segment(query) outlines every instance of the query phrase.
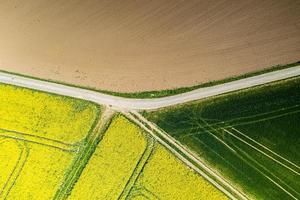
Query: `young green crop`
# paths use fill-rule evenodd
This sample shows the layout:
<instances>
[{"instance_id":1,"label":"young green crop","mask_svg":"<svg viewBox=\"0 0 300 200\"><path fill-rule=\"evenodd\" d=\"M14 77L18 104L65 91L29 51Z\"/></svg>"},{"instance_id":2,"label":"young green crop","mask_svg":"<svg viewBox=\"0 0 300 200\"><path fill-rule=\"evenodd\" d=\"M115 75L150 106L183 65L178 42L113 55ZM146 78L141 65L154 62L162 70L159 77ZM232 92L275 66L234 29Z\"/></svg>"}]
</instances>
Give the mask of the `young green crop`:
<instances>
[{"instance_id":1,"label":"young green crop","mask_svg":"<svg viewBox=\"0 0 300 200\"><path fill-rule=\"evenodd\" d=\"M300 101L300 77L287 80L285 80L263 86L248 89L190 103L150 112L145 112L144 115L184 145L193 151L212 168L217 171L236 187L245 193L251 198L266 199L291 199L299 198L300 185L298 180L300 171L300 155L299 151L300 147L299 137Z\"/></svg>"}]
</instances>

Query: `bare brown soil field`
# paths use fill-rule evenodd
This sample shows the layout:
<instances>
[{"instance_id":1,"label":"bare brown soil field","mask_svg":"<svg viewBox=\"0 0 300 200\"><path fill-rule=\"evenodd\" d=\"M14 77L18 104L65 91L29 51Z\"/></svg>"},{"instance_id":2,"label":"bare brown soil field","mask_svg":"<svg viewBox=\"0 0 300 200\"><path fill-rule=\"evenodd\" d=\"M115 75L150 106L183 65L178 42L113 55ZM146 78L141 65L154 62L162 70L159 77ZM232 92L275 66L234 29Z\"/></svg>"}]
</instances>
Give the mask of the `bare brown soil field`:
<instances>
[{"instance_id":1,"label":"bare brown soil field","mask_svg":"<svg viewBox=\"0 0 300 200\"><path fill-rule=\"evenodd\" d=\"M265 68L273 65L290 63L300 60L300 0L275 0L255 1L221 0L214 1L196 0L185 1L173 0L136 1L132 0L97 1L93 0L84 1L80 0L73 1L35 0L20 1L13 0L0 0L0 69L29 75L102 89L129 92L145 90L156 90L193 85Z\"/></svg>"}]
</instances>

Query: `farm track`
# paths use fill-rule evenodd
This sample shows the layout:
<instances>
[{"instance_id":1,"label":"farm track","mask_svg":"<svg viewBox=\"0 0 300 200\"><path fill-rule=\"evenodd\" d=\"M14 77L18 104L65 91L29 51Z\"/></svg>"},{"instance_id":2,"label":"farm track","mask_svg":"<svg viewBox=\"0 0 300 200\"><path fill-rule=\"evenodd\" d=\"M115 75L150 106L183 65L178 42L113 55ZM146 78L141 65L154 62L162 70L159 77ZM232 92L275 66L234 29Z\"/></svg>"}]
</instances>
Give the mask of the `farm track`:
<instances>
[{"instance_id":1,"label":"farm track","mask_svg":"<svg viewBox=\"0 0 300 200\"><path fill-rule=\"evenodd\" d=\"M284 167L290 170L297 175L300 175L299 169L300 169L298 165L287 159L263 145L233 127L240 125L251 124L271 119L275 119L286 115L295 114L300 112L299 108L298 110L299 105L291 107L277 110L276 112L272 111L273 112L268 112L258 115L254 115L221 122L209 124L204 119L202 120L205 125L198 124L199 128L200 126L202 130L204 130L226 146L226 147L232 151L235 151L217 136L209 131L210 128L214 131L224 131L255 149L255 150L260 152ZM198 135L204 133L204 131L199 132L186 134L180 138L187 137L194 135ZM231 132L227 129L231 129L234 131ZM246 120L248 121L242 122L241 121L248 119ZM256 120L248 120L253 118ZM271 114L273 116L267 116ZM234 132L237 134L232 133ZM259 117L259 119L256 118Z\"/></svg>"},{"instance_id":2,"label":"farm track","mask_svg":"<svg viewBox=\"0 0 300 200\"><path fill-rule=\"evenodd\" d=\"M26 162L29 155L29 150L26 144L27 143L25 143L21 141L16 141L20 150L20 154L16 164L8 179L3 187L0 192L0 199L6 199L10 191L14 185L22 170Z\"/></svg>"},{"instance_id":3,"label":"farm track","mask_svg":"<svg viewBox=\"0 0 300 200\"><path fill-rule=\"evenodd\" d=\"M289 170L299 176L300 175L299 171L300 167L291 161L276 153L270 149L261 144L235 128L229 125L219 126L211 125L207 123L207 122L203 120L203 121L206 125L205 128L201 127L204 130L213 137L220 142L230 150L234 152L236 151L220 138L210 131L209 132L209 128L215 132L222 131L222 130L249 146L255 150L281 165ZM189 136L194 135L199 135L197 134L189 134ZM227 128L233 129L230 131ZM295 168L297 169L292 169Z\"/></svg>"},{"instance_id":4,"label":"farm track","mask_svg":"<svg viewBox=\"0 0 300 200\"><path fill-rule=\"evenodd\" d=\"M96 147L103 137L105 132L109 125L111 120L114 116L114 112L110 109L103 107L103 112L101 112L101 116L94 128L91 134L88 136L87 141L79 151L70 169L66 174L65 179L59 190L57 192L54 197L55 200L59 200L66 199L70 193L75 183L76 183L85 167L92 155Z\"/></svg>"},{"instance_id":5,"label":"farm track","mask_svg":"<svg viewBox=\"0 0 300 200\"><path fill-rule=\"evenodd\" d=\"M16 75L0 72L0 82L38 90L87 100L100 104L112 107L115 110L122 113L154 137L159 142L166 147L185 163L205 178L232 199L248 199L246 195L236 189L217 173L207 166L195 155L155 125L144 118L136 111L141 110L151 110L170 106L210 97L247 88L294 77L300 76L300 66L289 68L235 81L205 88L202 88L181 94L167 97L152 99L132 99L102 94L98 92L49 82L40 80L32 79ZM102 135L108 122L114 114L107 110L103 113L99 121L84 147L81 148L78 155L74 161L73 167L67 174L64 182L60 189L56 194L54 199L66 199L71 190L92 154Z\"/></svg>"},{"instance_id":6,"label":"farm track","mask_svg":"<svg viewBox=\"0 0 300 200\"><path fill-rule=\"evenodd\" d=\"M252 139L235 128L231 127L232 131L226 130L228 129L223 129L225 132L239 140L247 145L253 149L264 155L275 162L289 170L293 173L300 177L299 166L285 158L274 152L268 148L256 141ZM293 169L294 167L298 169ZM239 134L234 134L237 133Z\"/></svg>"},{"instance_id":7,"label":"farm track","mask_svg":"<svg viewBox=\"0 0 300 200\"><path fill-rule=\"evenodd\" d=\"M254 168L258 171L265 177L271 181L273 183L281 190L282 190L288 195L293 198L297 200L297 198L295 195L299 196L299 193L285 182L281 179L275 175L269 170L267 169L261 164L252 158L251 158L246 154L248 153L244 153L245 156L252 160L252 162L259 166L260 169L254 166L252 167ZM235 138L248 146L263 155L280 165L286 168L291 171L291 172L296 174L296 176L299 176L299 172L296 171L291 168L284 163L279 160L275 158L274 158L272 154L271 155L258 148L252 144L228 130L224 129L223 128L224 131ZM247 163L252 164L248 162L247 162Z\"/></svg>"},{"instance_id":8,"label":"farm track","mask_svg":"<svg viewBox=\"0 0 300 200\"><path fill-rule=\"evenodd\" d=\"M118 200L126 200L131 191L134 186L134 185L141 173L148 160L153 152L155 144L153 139L148 137L147 140L147 145L141 157L132 174L125 187L122 192L118 198ZM146 137L148 136L143 136Z\"/></svg>"},{"instance_id":9,"label":"farm track","mask_svg":"<svg viewBox=\"0 0 300 200\"><path fill-rule=\"evenodd\" d=\"M261 145L257 142L255 140L251 139L247 136L245 137L248 139L247 141L234 133L228 130L223 127L214 126L209 124L204 120L205 128L204 130L213 137L220 142L227 148L231 151L235 153L238 157L257 171L270 181L289 196L295 200L299 194L296 190L289 186L286 182L282 180L261 164L252 158L245 152L241 149L235 146L230 146L223 140L214 134L222 130L248 146L263 155L280 165L286 168L299 177L299 173L290 166L291 163L295 165L295 164L283 158L285 160L282 162L276 158L282 158L281 156ZM235 172L239 172L240 170L231 165L230 162L223 160L237 171ZM239 133L240 134L246 135L231 127L234 131ZM213 152L218 156L223 159L221 155L220 156L217 152ZM194 139L198 140L202 143L196 136ZM265 149L263 150L259 147L264 147ZM266 148L270 152L265 152ZM242 152L243 156L240 155Z\"/></svg>"},{"instance_id":10,"label":"farm track","mask_svg":"<svg viewBox=\"0 0 300 200\"><path fill-rule=\"evenodd\" d=\"M187 165L201 175L216 187L230 198L233 199L244 199L242 200L248 199L245 195L241 193L229 184L226 180L203 163L200 158L199 158L172 138L168 134L161 130L154 124L150 122L137 112L132 112L130 113L123 113L128 117L145 130L159 142L174 154Z\"/></svg>"},{"instance_id":11,"label":"farm track","mask_svg":"<svg viewBox=\"0 0 300 200\"><path fill-rule=\"evenodd\" d=\"M204 129L210 128L213 125L215 130L219 130L223 128L230 128L234 126L237 126L251 124L277 118L290 115L291 114L296 114L300 112L299 105L298 105L290 107L279 109L275 111L268 112L255 115L251 115L246 117L235 118L231 120L223 121L215 123L209 123L209 125L203 126L200 127ZM181 137L187 137L193 135L195 135L195 133L189 133L191 134L186 134ZM204 118L203 118L203 120L208 120ZM296 108L295 110L293 109Z\"/></svg>"},{"instance_id":12,"label":"farm track","mask_svg":"<svg viewBox=\"0 0 300 200\"><path fill-rule=\"evenodd\" d=\"M286 183L279 178L265 167L250 156L244 151L242 149L238 148L238 149L240 153L236 155L245 163L252 167L254 169L264 177L267 179L277 187L284 192L289 196L294 199L297 200L298 198L294 196L294 194L291 193L297 193L298 192L293 189Z\"/></svg>"},{"instance_id":13,"label":"farm track","mask_svg":"<svg viewBox=\"0 0 300 200\"><path fill-rule=\"evenodd\" d=\"M58 149L63 151L72 152L77 152L80 147L77 145L76 145L65 143L61 141L51 139L30 134L24 133L23 133L16 131L8 130L0 128L0 136L7 138L10 138L22 141L33 143L44 146L46 146Z\"/></svg>"},{"instance_id":14,"label":"farm track","mask_svg":"<svg viewBox=\"0 0 300 200\"><path fill-rule=\"evenodd\" d=\"M245 152L240 148L235 145L231 146L230 145L226 143L226 141L221 138L217 136L217 132L222 130L231 135L245 144L251 148L253 148L260 153L272 160L276 162L284 167L288 168L288 170L292 170L292 173L296 173L296 176L298 176L297 172L289 167L283 163L277 160L268 154L245 141L240 138L236 137L233 136L233 133L230 132L222 127L217 129L216 126L211 126L206 122L204 120L205 126L205 132L206 132L221 143L228 149L234 153L237 156L245 163L252 167L254 169L264 177L274 184L277 187L284 192L289 196L294 199L296 199L299 194L296 190L291 187L284 181L275 175L269 170L251 157ZM240 169L235 167L231 163L224 159L222 155L219 154L212 149L204 143L197 137L193 137L193 138L208 148L227 164L236 170L234 171L242 175L246 175Z\"/></svg>"}]
</instances>

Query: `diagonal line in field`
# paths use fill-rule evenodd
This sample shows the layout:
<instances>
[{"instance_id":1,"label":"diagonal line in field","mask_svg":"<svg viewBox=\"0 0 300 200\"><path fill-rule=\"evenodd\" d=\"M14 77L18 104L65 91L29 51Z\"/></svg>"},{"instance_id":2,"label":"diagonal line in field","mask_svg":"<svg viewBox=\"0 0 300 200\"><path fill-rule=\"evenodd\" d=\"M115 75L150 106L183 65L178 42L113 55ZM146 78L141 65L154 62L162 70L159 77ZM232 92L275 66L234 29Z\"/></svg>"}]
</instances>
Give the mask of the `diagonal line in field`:
<instances>
[{"instance_id":1,"label":"diagonal line in field","mask_svg":"<svg viewBox=\"0 0 300 200\"><path fill-rule=\"evenodd\" d=\"M11 130L0 128L0 137L10 138L23 141L29 142L45 146L56 148L64 151L68 151L73 152L78 150L79 146L80 145L76 145L65 143L60 141L42 137L29 134Z\"/></svg>"},{"instance_id":2,"label":"diagonal line in field","mask_svg":"<svg viewBox=\"0 0 300 200\"><path fill-rule=\"evenodd\" d=\"M207 129L205 129L205 133L206 132L208 133L221 143L225 146L230 150L235 153L237 152L232 148L225 142L217 136ZM207 125L210 129L216 132L218 131L218 130L214 128L215 127L209 125L205 120L201 119L201 121ZM201 126L201 124L198 125Z\"/></svg>"},{"instance_id":3,"label":"diagonal line in field","mask_svg":"<svg viewBox=\"0 0 300 200\"><path fill-rule=\"evenodd\" d=\"M251 166L258 172L261 174L270 181L274 184L280 189L290 196L291 197L296 200L298 200L298 198L296 197L284 188L284 187L274 180L275 179L283 184L298 195L299 193L292 188L283 181L277 177L271 172L262 165L259 163L245 152L241 149L239 149L242 153L243 151L244 156L248 158L252 162L254 163L263 169L264 171L261 170L256 167L248 161L243 157L240 158L243 160ZM269 176L270 175L274 177L273 178ZM266 173L266 172L270 174L268 175Z\"/></svg>"},{"instance_id":4,"label":"diagonal line in field","mask_svg":"<svg viewBox=\"0 0 300 200\"><path fill-rule=\"evenodd\" d=\"M240 131L233 127L231 128L234 130L245 137L258 145L263 148L275 155L287 162L292 165L298 169L300 169L300 167L296 164L280 155L273 151L267 147L256 141L250 137Z\"/></svg>"},{"instance_id":5,"label":"diagonal line in field","mask_svg":"<svg viewBox=\"0 0 300 200\"><path fill-rule=\"evenodd\" d=\"M135 168L132 173L123 190L121 194L119 195L118 200L126 200L130 194L131 191L143 170L145 166L153 152L155 144L154 141L155 140L151 138L147 138L147 144L145 149Z\"/></svg>"},{"instance_id":6,"label":"diagonal line in field","mask_svg":"<svg viewBox=\"0 0 300 200\"><path fill-rule=\"evenodd\" d=\"M25 143L20 143L22 142L15 141L18 142L18 145L21 151L17 162L14 168L5 184L0 192L0 199L6 199L9 193L14 185L22 170L26 162L29 155L29 150Z\"/></svg>"},{"instance_id":7,"label":"diagonal line in field","mask_svg":"<svg viewBox=\"0 0 300 200\"><path fill-rule=\"evenodd\" d=\"M195 155L182 145L176 141L170 136L162 130L157 127L156 125L149 121L145 118L139 113L133 111L129 113L123 111L123 114L127 116L135 122L150 134L160 143L168 149L188 166L194 170L208 181L225 194L231 199L243 199L245 200L249 198L243 193L235 188L220 175L204 163L199 157ZM175 146L179 150L175 150L175 148L171 147L168 143ZM150 127L148 128L144 125L146 124ZM196 163L198 165L193 164L192 162Z\"/></svg>"},{"instance_id":8,"label":"diagonal line in field","mask_svg":"<svg viewBox=\"0 0 300 200\"><path fill-rule=\"evenodd\" d=\"M209 126L214 126L218 127L223 126L221 127L227 128L233 126L237 126L242 125L251 124L268 120L275 119L286 116L299 113L300 111L299 107L300 105L297 105L293 106L282 108L268 112L260 113L262 114L249 115L249 116L233 118L233 119L225 121L221 121L216 123L208 123L208 125L206 126L202 126L203 129L205 129ZM187 137L194 134L198 134L196 133L192 133L190 134L186 134L182 137ZM251 119L255 118L259 117L260 117L260 119L252 120ZM272 114L272 116L268 117L265 116L268 115L269 115ZM223 125L225 124L229 124L231 125L225 126ZM222 128L220 128L215 128L215 130L218 130ZM247 120L248 121L240 122L243 120ZM206 120L204 121L208 121L204 118L201 118ZM296 110L293 109L296 108Z\"/></svg>"},{"instance_id":9,"label":"diagonal line in field","mask_svg":"<svg viewBox=\"0 0 300 200\"><path fill-rule=\"evenodd\" d=\"M296 171L290 167L283 163L279 161L275 158L269 155L256 147L239 137L233 133L224 128L222 128L223 132L224 130L225 132L239 140L252 148L257 151L266 156L270 159L274 161L282 166L286 168L292 172L298 175L300 175L300 173Z\"/></svg>"}]
</instances>

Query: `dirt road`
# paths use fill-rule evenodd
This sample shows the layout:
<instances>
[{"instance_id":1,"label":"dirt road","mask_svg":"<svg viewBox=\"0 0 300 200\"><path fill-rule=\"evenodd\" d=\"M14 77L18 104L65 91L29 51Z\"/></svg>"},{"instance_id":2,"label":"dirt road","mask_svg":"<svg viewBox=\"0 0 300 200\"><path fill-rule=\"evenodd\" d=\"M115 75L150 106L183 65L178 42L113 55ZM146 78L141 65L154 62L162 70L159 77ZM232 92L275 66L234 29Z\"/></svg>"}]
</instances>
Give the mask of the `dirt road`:
<instances>
[{"instance_id":1,"label":"dirt road","mask_svg":"<svg viewBox=\"0 0 300 200\"><path fill-rule=\"evenodd\" d=\"M110 105L117 109L119 108L129 110L147 110L156 109L178 104L226 93L267 83L284 79L294 77L300 75L300 66L299 66L289 68L271 72L222 84L205 88L201 88L188 92L172 96L152 99L135 99L112 96L89 90L44 81L33 79L11 74L0 72L0 82L26 87L34 89L58 94L87 100L95 102L99 104Z\"/></svg>"}]
</instances>

